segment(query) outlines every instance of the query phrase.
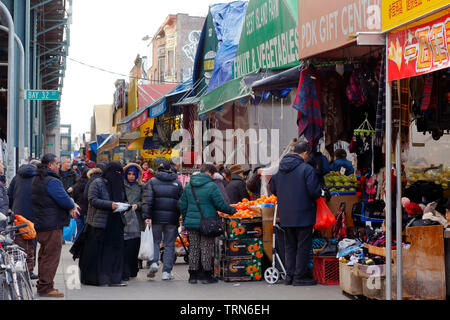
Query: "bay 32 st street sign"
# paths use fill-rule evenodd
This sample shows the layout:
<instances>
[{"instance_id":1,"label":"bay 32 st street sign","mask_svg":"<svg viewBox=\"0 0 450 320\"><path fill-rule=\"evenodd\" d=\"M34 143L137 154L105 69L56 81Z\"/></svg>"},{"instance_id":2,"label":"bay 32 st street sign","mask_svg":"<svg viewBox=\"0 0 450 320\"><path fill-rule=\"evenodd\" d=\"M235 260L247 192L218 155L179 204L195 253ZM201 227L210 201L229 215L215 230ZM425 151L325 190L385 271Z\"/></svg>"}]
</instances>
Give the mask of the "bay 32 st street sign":
<instances>
[{"instance_id":1,"label":"bay 32 st street sign","mask_svg":"<svg viewBox=\"0 0 450 320\"><path fill-rule=\"evenodd\" d=\"M60 100L60 92L57 90L26 90L26 100Z\"/></svg>"}]
</instances>

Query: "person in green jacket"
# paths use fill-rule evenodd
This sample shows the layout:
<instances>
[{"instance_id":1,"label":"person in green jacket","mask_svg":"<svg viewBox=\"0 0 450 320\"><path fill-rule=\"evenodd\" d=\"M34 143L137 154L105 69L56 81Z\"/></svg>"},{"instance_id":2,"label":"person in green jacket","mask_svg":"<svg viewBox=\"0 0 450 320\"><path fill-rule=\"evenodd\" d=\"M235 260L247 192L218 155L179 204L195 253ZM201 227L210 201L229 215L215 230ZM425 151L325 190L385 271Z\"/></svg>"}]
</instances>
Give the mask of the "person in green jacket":
<instances>
[{"instance_id":1,"label":"person in green jacket","mask_svg":"<svg viewBox=\"0 0 450 320\"><path fill-rule=\"evenodd\" d=\"M216 166L209 164L205 164L200 167L200 173L192 176L189 184L185 187L180 200L180 207L184 224L189 233L189 241L190 245L189 256L189 283L194 284L199 280L203 279L202 284L215 283L218 281L213 274L213 269L212 260L214 253L215 238L205 236L200 234L199 230L201 215L193 196L191 186L192 185L204 217L213 217L218 215L218 211L229 214L235 213L236 209L228 205L225 201L219 189L212 178L217 171ZM203 270L204 271L200 271L200 262Z\"/></svg>"}]
</instances>

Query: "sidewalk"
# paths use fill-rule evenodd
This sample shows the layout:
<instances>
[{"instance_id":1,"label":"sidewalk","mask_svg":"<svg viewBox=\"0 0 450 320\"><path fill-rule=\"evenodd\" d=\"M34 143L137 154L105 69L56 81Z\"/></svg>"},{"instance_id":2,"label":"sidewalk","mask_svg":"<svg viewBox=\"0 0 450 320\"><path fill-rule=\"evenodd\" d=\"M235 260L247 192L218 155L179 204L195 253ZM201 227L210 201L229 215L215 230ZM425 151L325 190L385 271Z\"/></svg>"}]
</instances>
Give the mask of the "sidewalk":
<instances>
[{"instance_id":1,"label":"sidewalk","mask_svg":"<svg viewBox=\"0 0 450 320\"><path fill-rule=\"evenodd\" d=\"M327 286L319 285L311 287L301 287L287 286L283 284L269 285L264 280L257 282L251 282L231 283L220 281L216 284L204 285L200 283L194 285L188 284L188 265L184 263L183 258L179 257L173 271L175 279L170 281L161 281L161 269L153 280L149 280L146 276L147 269L140 270L137 278L129 281L128 287L97 287L78 284L80 288L76 288L77 284L78 260L74 262L69 251L72 243L66 243L63 247L61 261L55 279L55 287L66 295L63 299L43 298L35 295L37 300L193 300L293 300L349 300L343 295L339 286Z\"/></svg>"}]
</instances>

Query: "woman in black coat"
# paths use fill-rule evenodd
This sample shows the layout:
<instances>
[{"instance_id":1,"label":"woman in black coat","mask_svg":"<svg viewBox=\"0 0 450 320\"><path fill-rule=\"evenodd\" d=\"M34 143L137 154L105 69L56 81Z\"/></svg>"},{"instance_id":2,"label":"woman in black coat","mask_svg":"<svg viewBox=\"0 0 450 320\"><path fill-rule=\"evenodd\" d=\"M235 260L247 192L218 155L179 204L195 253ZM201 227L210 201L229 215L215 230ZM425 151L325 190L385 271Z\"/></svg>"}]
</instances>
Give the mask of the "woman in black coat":
<instances>
[{"instance_id":1,"label":"woman in black coat","mask_svg":"<svg viewBox=\"0 0 450 320\"><path fill-rule=\"evenodd\" d=\"M89 180L87 176L89 169L85 168L83 171L81 176L76 183L73 188L73 197L74 201L78 204L81 209L80 211L80 216L76 217L75 219L77 227L77 232L75 237L75 241L77 239L84 226L85 222L85 218L88 208L88 200L84 192L87 184Z\"/></svg>"},{"instance_id":2,"label":"woman in black coat","mask_svg":"<svg viewBox=\"0 0 450 320\"><path fill-rule=\"evenodd\" d=\"M111 162L106 167L101 177L94 180L89 187L88 198L89 204L86 222L88 225L86 228L85 240L81 251L79 265L81 273L81 283L89 285L104 286L124 286L128 284L122 281L123 269L124 241L124 223L121 213L112 212L118 208L118 202L122 203L126 201L123 177L123 169L119 162Z\"/></svg>"}]
</instances>

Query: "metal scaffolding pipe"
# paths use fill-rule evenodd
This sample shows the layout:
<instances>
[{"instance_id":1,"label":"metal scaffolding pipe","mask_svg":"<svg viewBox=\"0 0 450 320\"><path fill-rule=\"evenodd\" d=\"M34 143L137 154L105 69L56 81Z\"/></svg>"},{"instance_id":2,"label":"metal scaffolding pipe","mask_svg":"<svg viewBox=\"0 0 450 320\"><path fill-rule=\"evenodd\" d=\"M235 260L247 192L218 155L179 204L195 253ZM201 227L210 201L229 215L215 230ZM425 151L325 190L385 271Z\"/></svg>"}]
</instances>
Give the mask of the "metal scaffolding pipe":
<instances>
[{"instance_id":1,"label":"metal scaffolding pipe","mask_svg":"<svg viewBox=\"0 0 450 320\"><path fill-rule=\"evenodd\" d=\"M392 162L391 155L392 157L392 145L391 141L392 135L392 119L391 96L391 89L389 81L388 66L388 37L386 37L386 52L385 56L386 62L385 61L386 73L386 147L385 166L386 186L385 190L386 196L385 203L386 201L386 213L385 217L386 231L386 300L392 300L391 284L392 276L391 274L392 234L392 176L391 172Z\"/></svg>"},{"instance_id":2,"label":"metal scaffolding pipe","mask_svg":"<svg viewBox=\"0 0 450 320\"><path fill-rule=\"evenodd\" d=\"M8 184L11 182L16 170L15 161L15 143L14 139L15 115L15 60L15 43L14 34L15 36L14 23L12 17L8 9L4 3L0 1L0 10L3 11L8 26L10 31L8 37L8 87L7 110L7 134L6 165L7 171L6 175Z\"/></svg>"},{"instance_id":3,"label":"metal scaffolding pipe","mask_svg":"<svg viewBox=\"0 0 450 320\"><path fill-rule=\"evenodd\" d=\"M15 33L14 38L16 42L19 49L20 64L19 79L19 137L18 151L19 153L19 165L23 164L24 158L24 151L25 143L24 145L25 137L25 105L24 107L25 101L25 55L24 48L20 39ZM8 33L11 31L6 27L0 25L0 30L4 31Z\"/></svg>"},{"instance_id":4,"label":"metal scaffolding pipe","mask_svg":"<svg viewBox=\"0 0 450 320\"><path fill-rule=\"evenodd\" d=\"M399 129L396 142L396 206L396 245L397 261L396 259L397 267L396 271L397 287L397 300L402 300L402 207L401 203L402 191L402 186L401 177L402 173L401 162L401 129ZM401 121L399 124L399 128L401 128Z\"/></svg>"}]
</instances>

